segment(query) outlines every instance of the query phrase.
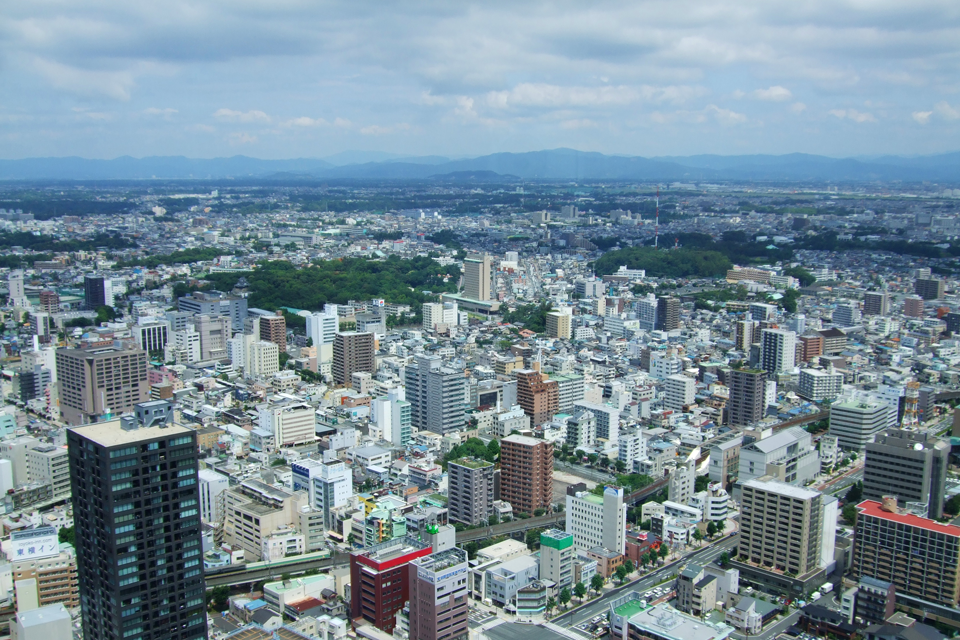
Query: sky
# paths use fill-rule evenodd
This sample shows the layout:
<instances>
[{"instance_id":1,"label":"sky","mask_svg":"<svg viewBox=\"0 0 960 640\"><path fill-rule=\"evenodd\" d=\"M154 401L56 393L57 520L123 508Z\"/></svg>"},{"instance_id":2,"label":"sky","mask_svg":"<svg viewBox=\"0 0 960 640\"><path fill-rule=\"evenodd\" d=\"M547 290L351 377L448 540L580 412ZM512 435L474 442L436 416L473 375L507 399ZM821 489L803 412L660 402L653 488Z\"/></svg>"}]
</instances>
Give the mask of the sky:
<instances>
[{"instance_id":1,"label":"sky","mask_svg":"<svg viewBox=\"0 0 960 640\"><path fill-rule=\"evenodd\" d=\"M840 157L885 154L913 155L960 151L960 2L950 0L708 0L536 2L253 0L33 0L5 3L0 12L0 158L55 156L110 157L168 155L210 158L240 154L264 158L320 158L348 150L456 157L568 147L603 153L648 156L804 152Z\"/></svg>"}]
</instances>

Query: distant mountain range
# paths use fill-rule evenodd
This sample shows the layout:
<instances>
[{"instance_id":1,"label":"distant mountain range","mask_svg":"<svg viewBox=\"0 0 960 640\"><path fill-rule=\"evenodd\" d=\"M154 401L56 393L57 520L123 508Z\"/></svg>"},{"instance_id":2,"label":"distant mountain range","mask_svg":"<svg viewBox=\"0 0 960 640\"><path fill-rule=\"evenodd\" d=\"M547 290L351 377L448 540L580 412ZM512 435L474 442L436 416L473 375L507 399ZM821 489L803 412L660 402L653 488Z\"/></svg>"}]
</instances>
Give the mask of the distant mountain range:
<instances>
[{"instance_id":1,"label":"distant mountain range","mask_svg":"<svg viewBox=\"0 0 960 640\"><path fill-rule=\"evenodd\" d=\"M722 156L716 155L646 157L606 155L563 148L525 153L498 153L474 158L453 160L441 156L404 157L378 152L345 152L323 159L264 160L243 156L207 159L194 159L178 156L134 158L126 156L110 160L98 160L75 157L0 160L0 180L139 180L162 179L272 179L286 181L318 179L349 180L450 180L483 182L535 180L614 181L618 180L699 182L704 181L851 181L960 182L960 152L940 155L915 157L885 156L868 159L839 159L807 154Z\"/></svg>"}]
</instances>

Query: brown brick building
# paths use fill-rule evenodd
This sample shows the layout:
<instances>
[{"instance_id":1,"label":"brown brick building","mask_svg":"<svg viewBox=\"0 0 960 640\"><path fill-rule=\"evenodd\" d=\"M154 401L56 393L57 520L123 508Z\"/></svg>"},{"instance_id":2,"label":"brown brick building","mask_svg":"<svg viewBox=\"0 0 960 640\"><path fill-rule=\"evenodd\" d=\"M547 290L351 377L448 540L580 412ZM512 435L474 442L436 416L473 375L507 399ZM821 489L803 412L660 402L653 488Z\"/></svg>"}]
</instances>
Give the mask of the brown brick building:
<instances>
[{"instance_id":1,"label":"brown brick building","mask_svg":"<svg viewBox=\"0 0 960 640\"><path fill-rule=\"evenodd\" d=\"M286 324L285 319L279 312L274 316L261 316L259 319L260 339L266 341L272 342L278 345L280 354L286 352Z\"/></svg>"},{"instance_id":2,"label":"brown brick building","mask_svg":"<svg viewBox=\"0 0 960 640\"><path fill-rule=\"evenodd\" d=\"M530 369L514 370L517 380L517 401L524 411L530 417L532 426L540 425L552 419L559 409L559 384L538 371Z\"/></svg>"},{"instance_id":3,"label":"brown brick building","mask_svg":"<svg viewBox=\"0 0 960 640\"><path fill-rule=\"evenodd\" d=\"M352 376L354 372L364 371L375 374L375 363L374 334L367 332L347 332L337 334L334 340L332 374L336 385L347 385L352 383Z\"/></svg>"},{"instance_id":4,"label":"brown brick building","mask_svg":"<svg viewBox=\"0 0 960 640\"><path fill-rule=\"evenodd\" d=\"M501 440L501 499L509 503L515 512L533 514L537 508L549 509L552 503L553 491L553 447L551 443L526 436L512 435Z\"/></svg>"}]
</instances>

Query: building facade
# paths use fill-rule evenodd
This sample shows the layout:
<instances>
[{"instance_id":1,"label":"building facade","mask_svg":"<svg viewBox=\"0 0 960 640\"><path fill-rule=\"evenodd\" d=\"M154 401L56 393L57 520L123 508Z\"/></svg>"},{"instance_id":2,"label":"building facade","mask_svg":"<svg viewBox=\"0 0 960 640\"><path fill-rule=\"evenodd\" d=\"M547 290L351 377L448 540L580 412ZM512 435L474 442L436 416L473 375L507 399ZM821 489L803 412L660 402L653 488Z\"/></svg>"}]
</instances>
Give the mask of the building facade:
<instances>
[{"instance_id":1,"label":"building facade","mask_svg":"<svg viewBox=\"0 0 960 640\"><path fill-rule=\"evenodd\" d=\"M515 513L533 514L537 509L550 510L553 494L553 446L548 442L527 436L511 435L501 440L501 499L509 503Z\"/></svg>"}]
</instances>

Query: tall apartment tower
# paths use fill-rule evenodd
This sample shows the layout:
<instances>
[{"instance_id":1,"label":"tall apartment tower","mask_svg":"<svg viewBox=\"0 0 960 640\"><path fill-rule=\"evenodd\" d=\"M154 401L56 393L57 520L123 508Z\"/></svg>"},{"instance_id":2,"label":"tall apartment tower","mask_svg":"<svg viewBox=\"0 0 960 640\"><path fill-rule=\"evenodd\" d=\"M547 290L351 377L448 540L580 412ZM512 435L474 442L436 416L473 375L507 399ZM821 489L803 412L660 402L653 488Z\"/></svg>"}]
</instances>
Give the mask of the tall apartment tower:
<instances>
[{"instance_id":1,"label":"tall apartment tower","mask_svg":"<svg viewBox=\"0 0 960 640\"><path fill-rule=\"evenodd\" d=\"M775 329L764 329L761 334L761 368L770 373L777 373L789 371L794 367L796 354L796 334L787 330Z\"/></svg>"},{"instance_id":2,"label":"tall apartment tower","mask_svg":"<svg viewBox=\"0 0 960 640\"><path fill-rule=\"evenodd\" d=\"M757 332L758 322L751 320L741 320L736 323L735 328L735 347L738 351L749 352L750 346L754 341L755 333Z\"/></svg>"},{"instance_id":3,"label":"tall apartment tower","mask_svg":"<svg viewBox=\"0 0 960 640\"><path fill-rule=\"evenodd\" d=\"M559 385L555 380L551 380L544 374L532 369L518 369L513 372L517 380L517 402L529 417L533 426L540 425L551 420L558 411L559 405Z\"/></svg>"},{"instance_id":4,"label":"tall apartment tower","mask_svg":"<svg viewBox=\"0 0 960 640\"><path fill-rule=\"evenodd\" d=\"M25 294L24 283L24 272L21 270L13 270L9 273L8 282L9 293L8 298L11 306L23 308L30 306Z\"/></svg>"},{"instance_id":5,"label":"tall apartment tower","mask_svg":"<svg viewBox=\"0 0 960 640\"><path fill-rule=\"evenodd\" d=\"M864 301L862 315L867 316L873 315L884 316L889 315L890 311L890 295L885 291L869 291L864 293Z\"/></svg>"},{"instance_id":6,"label":"tall apartment tower","mask_svg":"<svg viewBox=\"0 0 960 640\"><path fill-rule=\"evenodd\" d=\"M656 313L656 329L667 331L672 331L680 328L680 300L673 297L661 297L658 301Z\"/></svg>"},{"instance_id":7,"label":"tall apartment tower","mask_svg":"<svg viewBox=\"0 0 960 640\"><path fill-rule=\"evenodd\" d=\"M443 435L449 432L463 427L466 419L465 408L465 401L467 390L467 381L462 370L444 366L444 360L437 356L418 356L415 363L405 369L406 397L411 406L411 425L419 430L426 430Z\"/></svg>"},{"instance_id":8,"label":"tall apartment tower","mask_svg":"<svg viewBox=\"0 0 960 640\"><path fill-rule=\"evenodd\" d=\"M875 441L866 443L863 479L863 498L880 502L886 496L894 496L901 506L911 502L927 503L927 517L938 520L943 514L945 487L951 447L949 442L924 432L889 429L884 433L876 436Z\"/></svg>"},{"instance_id":9,"label":"tall apartment tower","mask_svg":"<svg viewBox=\"0 0 960 640\"><path fill-rule=\"evenodd\" d=\"M201 640L207 636L198 487L198 446L195 431L175 425L142 427L136 421L116 420L69 429L67 435L70 463L79 580L84 637L89 640L121 640L140 637L145 640Z\"/></svg>"},{"instance_id":10,"label":"tall apartment tower","mask_svg":"<svg viewBox=\"0 0 960 640\"><path fill-rule=\"evenodd\" d=\"M87 309L95 310L102 306L113 306L113 299L110 280L104 276L88 275L84 277L84 302Z\"/></svg>"},{"instance_id":11,"label":"tall apartment tower","mask_svg":"<svg viewBox=\"0 0 960 640\"><path fill-rule=\"evenodd\" d=\"M222 360L228 358L227 342L231 337L231 320L224 316L211 316L202 314L196 316L192 319L195 330L199 337L200 353L201 361L208 362L214 360Z\"/></svg>"},{"instance_id":12,"label":"tall apartment tower","mask_svg":"<svg viewBox=\"0 0 960 640\"><path fill-rule=\"evenodd\" d=\"M76 425L97 421L99 417L109 413L116 414L133 411L134 406L149 399L150 389L147 377L147 353L141 349L96 348L92 349L58 349L56 353L58 391L62 418L67 424Z\"/></svg>"},{"instance_id":13,"label":"tall apartment tower","mask_svg":"<svg viewBox=\"0 0 960 640\"><path fill-rule=\"evenodd\" d=\"M286 321L282 314L278 312L275 316L260 316L259 328L260 339L266 341L272 342L278 345L278 349L282 353L286 352Z\"/></svg>"},{"instance_id":14,"label":"tall apartment tower","mask_svg":"<svg viewBox=\"0 0 960 640\"><path fill-rule=\"evenodd\" d=\"M470 256L464 260L464 285L463 296L471 300L486 301L491 299L492 259L487 255Z\"/></svg>"},{"instance_id":15,"label":"tall apartment tower","mask_svg":"<svg viewBox=\"0 0 960 640\"><path fill-rule=\"evenodd\" d=\"M460 458L448 464L448 508L450 520L468 525L486 525L493 511L494 491L494 464L473 458Z\"/></svg>"},{"instance_id":16,"label":"tall apartment tower","mask_svg":"<svg viewBox=\"0 0 960 640\"><path fill-rule=\"evenodd\" d=\"M364 371L375 374L375 363L374 334L367 332L347 332L337 334L334 341L332 373L335 385L347 385L351 383L353 373Z\"/></svg>"},{"instance_id":17,"label":"tall apartment tower","mask_svg":"<svg viewBox=\"0 0 960 640\"><path fill-rule=\"evenodd\" d=\"M553 447L550 443L527 436L511 435L501 440L501 498L510 503L514 510L519 513L533 514L536 509L550 509L553 492Z\"/></svg>"},{"instance_id":18,"label":"tall apartment tower","mask_svg":"<svg viewBox=\"0 0 960 640\"><path fill-rule=\"evenodd\" d=\"M333 346L339 327L339 317L334 313L330 314L323 312L318 312L306 316L306 336L313 341L313 346L317 348L317 357L318 363L330 363L333 358Z\"/></svg>"},{"instance_id":19,"label":"tall apartment tower","mask_svg":"<svg viewBox=\"0 0 960 640\"><path fill-rule=\"evenodd\" d=\"M904 299L903 316L922 318L924 315L924 299L916 294L912 296L909 296Z\"/></svg>"},{"instance_id":20,"label":"tall apartment tower","mask_svg":"<svg viewBox=\"0 0 960 640\"><path fill-rule=\"evenodd\" d=\"M60 297L58 292L54 290L42 290L39 295L40 311L51 315L60 312Z\"/></svg>"},{"instance_id":21,"label":"tall apartment tower","mask_svg":"<svg viewBox=\"0 0 960 640\"><path fill-rule=\"evenodd\" d=\"M453 548L429 556L418 558L409 563L409 640L455 640L466 638L468 634L468 590L469 568L466 552L459 548Z\"/></svg>"},{"instance_id":22,"label":"tall apartment tower","mask_svg":"<svg viewBox=\"0 0 960 640\"><path fill-rule=\"evenodd\" d=\"M676 374L667 377L664 381L664 406L669 409L677 410L681 410L684 406L692 404L695 400L695 390L696 382L694 379L682 374Z\"/></svg>"},{"instance_id":23,"label":"tall apartment tower","mask_svg":"<svg viewBox=\"0 0 960 640\"><path fill-rule=\"evenodd\" d=\"M739 558L759 568L784 573L791 573L799 578L819 569L822 533L822 496L819 492L801 488L781 482L764 478L755 478L744 483L742 489L742 504Z\"/></svg>"},{"instance_id":24,"label":"tall apartment tower","mask_svg":"<svg viewBox=\"0 0 960 640\"><path fill-rule=\"evenodd\" d=\"M566 312L552 311L546 315L546 332L548 337L562 339L571 339L572 315Z\"/></svg>"},{"instance_id":25,"label":"tall apartment tower","mask_svg":"<svg viewBox=\"0 0 960 640\"><path fill-rule=\"evenodd\" d=\"M759 422L763 416L766 373L760 370L731 370L730 375L730 397L727 405L730 424L734 426L747 426Z\"/></svg>"},{"instance_id":26,"label":"tall apartment tower","mask_svg":"<svg viewBox=\"0 0 960 640\"><path fill-rule=\"evenodd\" d=\"M918 278L915 282L914 290L915 294L926 300L936 300L944 297L944 281L940 279L927 277L929 278Z\"/></svg>"}]
</instances>

